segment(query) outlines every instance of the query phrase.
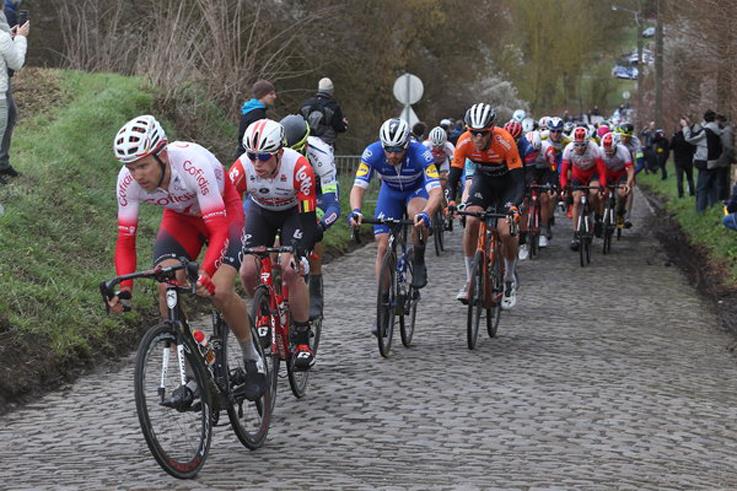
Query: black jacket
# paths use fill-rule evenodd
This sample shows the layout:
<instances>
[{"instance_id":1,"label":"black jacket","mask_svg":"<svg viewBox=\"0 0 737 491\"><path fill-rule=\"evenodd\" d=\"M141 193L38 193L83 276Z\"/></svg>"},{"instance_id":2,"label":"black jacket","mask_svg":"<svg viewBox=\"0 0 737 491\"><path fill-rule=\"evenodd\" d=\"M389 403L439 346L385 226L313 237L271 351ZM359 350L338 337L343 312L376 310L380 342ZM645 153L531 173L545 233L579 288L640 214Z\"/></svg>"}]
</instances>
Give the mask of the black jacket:
<instances>
[{"instance_id":1,"label":"black jacket","mask_svg":"<svg viewBox=\"0 0 737 491\"><path fill-rule=\"evenodd\" d=\"M675 133L674 134L670 142L670 149L673 153L674 160L677 165L689 165L692 163L695 150L695 146L686 141L682 130Z\"/></svg>"},{"instance_id":2,"label":"black jacket","mask_svg":"<svg viewBox=\"0 0 737 491\"><path fill-rule=\"evenodd\" d=\"M300 113L310 124L312 135L317 136L330 145L334 145L338 133L345 132L347 129L341 107L337 101L329 94L324 92L318 92L315 96L303 102L300 108ZM321 121L319 128L315 128L309 114L318 109L322 112L325 121Z\"/></svg>"}]
</instances>

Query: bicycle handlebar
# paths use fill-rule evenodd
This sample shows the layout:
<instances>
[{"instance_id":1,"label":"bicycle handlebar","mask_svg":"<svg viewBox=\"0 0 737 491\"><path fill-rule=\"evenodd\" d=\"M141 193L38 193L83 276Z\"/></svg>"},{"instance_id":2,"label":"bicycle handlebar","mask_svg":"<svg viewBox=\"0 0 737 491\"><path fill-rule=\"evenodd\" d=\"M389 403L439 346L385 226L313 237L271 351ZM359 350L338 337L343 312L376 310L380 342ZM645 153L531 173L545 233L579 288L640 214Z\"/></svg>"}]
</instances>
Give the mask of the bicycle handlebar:
<instances>
[{"instance_id":1,"label":"bicycle handlebar","mask_svg":"<svg viewBox=\"0 0 737 491\"><path fill-rule=\"evenodd\" d=\"M158 266L152 269L141 271L119 276L114 278L100 283L99 288L108 314L110 309L108 301L117 296L121 299L127 300L131 298L131 291L126 291L115 293L114 287L124 281L145 278L150 278L160 283L170 282L176 278L176 272L180 270L186 270L190 286L183 289L194 294L196 290L196 285L199 274L199 266L197 262L191 261L184 257L178 257L179 264L165 267ZM124 310L131 310L127 308Z\"/></svg>"},{"instance_id":2,"label":"bicycle handlebar","mask_svg":"<svg viewBox=\"0 0 737 491\"><path fill-rule=\"evenodd\" d=\"M256 255L262 257L274 253L278 254L281 253L292 253L295 251L295 247L290 246L270 247L262 246L255 246L257 247L243 248L243 255Z\"/></svg>"}]
</instances>

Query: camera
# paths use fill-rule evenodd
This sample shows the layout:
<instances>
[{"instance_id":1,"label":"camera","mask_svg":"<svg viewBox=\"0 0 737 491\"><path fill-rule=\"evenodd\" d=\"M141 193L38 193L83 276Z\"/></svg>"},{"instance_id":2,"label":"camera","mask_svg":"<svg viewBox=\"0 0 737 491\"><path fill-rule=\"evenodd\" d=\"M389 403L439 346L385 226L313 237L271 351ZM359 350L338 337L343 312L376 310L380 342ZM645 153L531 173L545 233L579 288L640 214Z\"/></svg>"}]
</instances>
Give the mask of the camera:
<instances>
[{"instance_id":1,"label":"camera","mask_svg":"<svg viewBox=\"0 0 737 491\"><path fill-rule=\"evenodd\" d=\"M17 21L17 25L20 26L24 25L26 22L30 20L30 14L28 10L19 10L18 12Z\"/></svg>"}]
</instances>

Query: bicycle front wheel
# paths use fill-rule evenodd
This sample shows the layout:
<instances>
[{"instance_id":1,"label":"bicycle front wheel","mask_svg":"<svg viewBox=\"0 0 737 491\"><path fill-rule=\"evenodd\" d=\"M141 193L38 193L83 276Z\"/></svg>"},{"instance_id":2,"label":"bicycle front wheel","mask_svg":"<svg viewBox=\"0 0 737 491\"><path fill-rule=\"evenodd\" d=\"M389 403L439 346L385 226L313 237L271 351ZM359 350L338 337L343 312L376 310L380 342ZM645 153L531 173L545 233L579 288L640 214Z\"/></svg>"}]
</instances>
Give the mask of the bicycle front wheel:
<instances>
[{"instance_id":1,"label":"bicycle front wheel","mask_svg":"<svg viewBox=\"0 0 737 491\"><path fill-rule=\"evenodd\" d=\"M261 342L268 380L270 386L269 393L270 399L269 410L272 415L276 406L280 365L280 356L274 340L274 332L273 315L278 315L271 312L269 291L265 286L260 286L256 290L253 298L251 316L253 326L256 331Z\"/></svg>"},{"instance_id":2,"label":"bicycle front wheel","mask_svg":"<svg viewBox=\"0 0 737 491\"><path fill-rule=\"evenodd\" d=\"M389 356L390 352L396 318L396 258L394 252L390 250L385 253L380 271L377 299L377 335L380 354L385 358Z\"/></svg>"},{"instance_id":3,"label":"bicycle front wheel","mask_svg":"<svg viewBox=\"0 0 737 491\"><path fill-rule=\"evenodd\" d=\"M410 347L412 341L415 325L417 306L420 296L419 291L411 286L411 282L413 275L413 261L409 259L407 266L409 273L407 276L409 285L407 296L404 300L403 313L399 318L400 326L400 332L402 343L405 347Z\"/></svg>"},{"instance_id":4,"label":"bicycle front wheel","mask_svg":"<svg viewBox=\"0 0 737 491\"><path fill-rule=\"evenodd\" d=\"M471 275L471 280L469 284L468 299L467 322L467 345L469 350L473 350L476 346L481 316L484 309L485 299L485 294L484 271L483 264L484 256L481 251L477 251L472 262Z\"/></svg>"},{"instance_id":5,"label":"bicycle front wheel","mask_svg":"<svg viewBox=\"0 0 737 491\"><path fill-rule=\"evenodd\" d=\"M303 398L306 394L310 371L306 370L302 371L295 368L296 356L289 356L289 358L286 362L288 381L293 394L297 398ZM294 327L294 326L290 324L290 335Z\"/></svg>"},{"instance_id":6,"label":"bicycle front wheel","mask_svg":"<svg viewBox=\"0 0 737 491\"><path fill-rule=\"evenodd\" d=\"M212 432L211 416L212 400L208 377L199 355L191 352L178 342L179 336L174 327L167 323L162 323L149 330L141 340L137 353L134 375L134 391L136 408L142 432L153 457L166 472L177 478L186 479L195 477L205 462L210 447ZM182 385L179 357L183 358L186 385Z\"/></svg>"},{"instance_id":7,"label":"bicycle front wheel","mask_svg":"<svg viewBox=\"0 0 737 491\"><path fill-rule=\"evenodd\" d=\"M503 276L502 270L501 272L499 251L497 251L489 266L489 288L491 289L492 301L490 307L487 311L486 323L487 325L487 333L491 339L496 336L501 314L501 301L503 294L504 287Z\"/></svg>"},{"instance_id":8,"label":"bicycle front wheel","mask_svg":"<svg viewBox=\"0 0 737 491\"><path fill-rule=\"evenodd\" d=\"M250 401L238 392L238 386L245 381L246 373L241 350L238 340L232 331L226 325L222 328L227 335L223 337L222 351L225 359L225 372L228 378L228 386L230 390L229 403L227 407L227 411L233 431L244 446L252 450L261 447L266 439L269 430L271 417L271 403L273 399L271 393L273 387L270 382L267 386L266 391L258 400ZM260 343L256 329L252 328L251 333L254 345L264 362L267 380L270 380L269 362Z\"/></svg>"}]
</instances>

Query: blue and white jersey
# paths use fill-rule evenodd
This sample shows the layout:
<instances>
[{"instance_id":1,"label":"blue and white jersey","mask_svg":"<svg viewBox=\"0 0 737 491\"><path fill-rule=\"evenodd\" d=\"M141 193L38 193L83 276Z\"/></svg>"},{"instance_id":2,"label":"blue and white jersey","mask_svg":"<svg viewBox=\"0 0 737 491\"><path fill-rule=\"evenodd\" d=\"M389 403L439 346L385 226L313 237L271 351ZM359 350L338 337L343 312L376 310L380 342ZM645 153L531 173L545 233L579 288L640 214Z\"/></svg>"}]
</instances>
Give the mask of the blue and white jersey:
<instances>
[{"instance_id":1,"label":"blue and white jersey","mask_svg":"<svg viewBox=\"0 0 737 491\"><path fill-rule=\"evenodd\" d=\"M439 176L431 151L425 147L422 143L411 141L408 146L404 159L401 164L395 167L387 162L381 142L377 141L368 146L364 151L361 157L361 161L356 173L354 185L366 189L368 186L375 172L384 185L393 190L404 192L413 191L423 186L429 191L440 187Z\"/></svg>"}]
</instances>

